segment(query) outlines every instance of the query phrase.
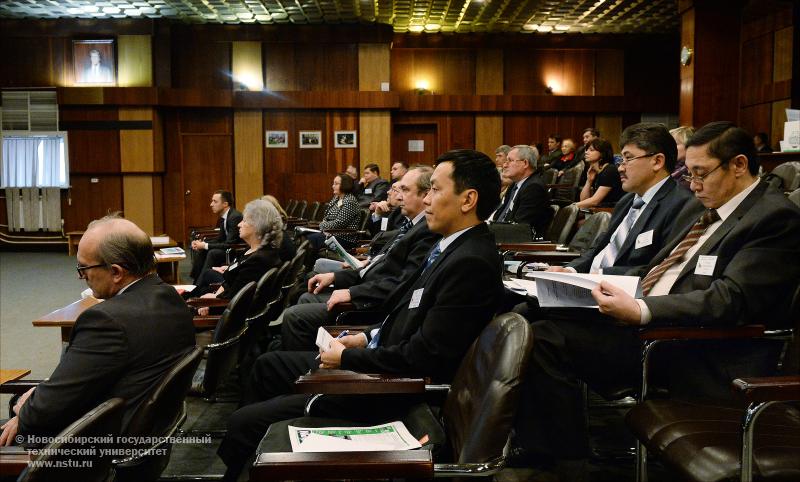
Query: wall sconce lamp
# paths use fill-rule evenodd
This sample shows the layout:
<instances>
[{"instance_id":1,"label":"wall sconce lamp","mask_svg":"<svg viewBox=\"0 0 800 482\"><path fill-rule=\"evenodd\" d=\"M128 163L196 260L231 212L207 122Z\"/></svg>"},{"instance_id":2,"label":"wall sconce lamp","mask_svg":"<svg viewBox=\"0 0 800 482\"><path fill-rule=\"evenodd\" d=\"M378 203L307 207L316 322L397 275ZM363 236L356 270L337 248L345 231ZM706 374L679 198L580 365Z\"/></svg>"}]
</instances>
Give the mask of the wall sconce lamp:
<instances>
[{"instance_id":1,"label":"wall sconce lamp","mask_svg":"<svg viewBox=\"0 0 800 482\"><path fill-rule=\"evenodd\" d=\"M415 85L415 87L414 91L419 95L429 94L430 92L429 88L429 84L427 80L418 80Z\"/></svg>"},{"instance_id":2,"label":"wall sconce lamp","mask_svg":"<svg viewBox=\"0 0 800 482\"><path fill-rule=\"evenodd\" d=\"M553 95L554 91L553 87L549 85L545 87L545 93L548 95Z\"/></svg>"}]
</instances>

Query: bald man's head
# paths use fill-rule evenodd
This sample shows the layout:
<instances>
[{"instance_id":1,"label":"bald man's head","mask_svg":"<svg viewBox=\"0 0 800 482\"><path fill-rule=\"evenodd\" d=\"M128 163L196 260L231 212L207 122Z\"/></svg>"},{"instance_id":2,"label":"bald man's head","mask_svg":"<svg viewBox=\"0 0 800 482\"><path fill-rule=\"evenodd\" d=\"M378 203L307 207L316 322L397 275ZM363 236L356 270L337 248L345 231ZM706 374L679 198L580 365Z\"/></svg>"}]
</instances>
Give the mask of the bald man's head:
<instances>
[{"instance_id":1,"label":"bald man's head","mask_svg":"<svg viewBox=\"0 0 800 482\"><path fill-rule=\"evenodd\" d=\"M115 215L111 215L91 222L88 226L80 244L87 242L88 252L95 257L97 263L102 263L108 265L117 264L124 268L132 275L137 278L141 278L155 269L155 263L152 245L149 236L135 224L130 221Z\"/></svg>"}]
</instances>

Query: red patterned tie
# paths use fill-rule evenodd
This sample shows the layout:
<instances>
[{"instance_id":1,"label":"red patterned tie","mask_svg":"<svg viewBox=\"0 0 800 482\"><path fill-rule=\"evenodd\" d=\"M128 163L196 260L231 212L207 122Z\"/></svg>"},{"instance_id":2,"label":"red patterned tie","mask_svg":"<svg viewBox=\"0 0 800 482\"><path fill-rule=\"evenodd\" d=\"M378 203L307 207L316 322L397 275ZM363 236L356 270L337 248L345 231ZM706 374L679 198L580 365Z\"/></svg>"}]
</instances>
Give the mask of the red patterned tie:
<instances>
[{"instance_id":1,"label":"red patterned tie","mask_svg":"<svg viewBox=\"0 0 800 482\"><path fill-rule=\"evenodd\" d=\"M647 296L654 285L665 272L677 262L682 259L689 249L693 247L706 230L708 226L720 219L715 209L708 209L702 216L693 226L682 241L676 247L668 257L655 267L647 274L642 282L642 292L643 296Z\"/></svg>"}]
</instances>

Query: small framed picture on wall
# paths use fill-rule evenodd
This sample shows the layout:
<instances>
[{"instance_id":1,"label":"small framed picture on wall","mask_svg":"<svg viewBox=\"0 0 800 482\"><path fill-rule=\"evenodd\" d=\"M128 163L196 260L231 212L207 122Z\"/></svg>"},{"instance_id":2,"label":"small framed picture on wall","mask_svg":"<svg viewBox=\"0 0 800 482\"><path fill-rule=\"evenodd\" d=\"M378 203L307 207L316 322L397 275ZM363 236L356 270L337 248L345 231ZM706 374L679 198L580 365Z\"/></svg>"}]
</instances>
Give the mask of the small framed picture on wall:
<instances>
[{"instance_id":1,"label":"small framed picture on wall","mask_svg":"<svg viewBox=\"0 0 800 482\"><path fill-rule=\"evenodd\" d=\"M357 148L357 131L335 131L335 148Z\"/></svg>"},{"instance_id":2,"label":"small framed picture on wall","mask_svg":"<svg viewBox=\"0 0 800 482\"><path fill-rule=\"evenodd\" d=\"M94 40L73 40L73 63L76 85L116 85L116 70L115 39L96 39Z\"/></svg>"},{"instance_id":3,"label":"small framed picture on wall","mask_svg":"<svg viewBox=\"0 0 800 482\"><path fill-rule=\"evenodd\" d=\"M288 148L288 131L266 131L266 148Z\"/></svg>"},{"instance_id":4,"label":"small framed picture on wall","mask_svg":"<svg viewBox=\"0 0 800 482\"><path fill-rule=\"evenodd\" d=\"M299 131L299 148L322 148L321 135L321 131Z\"/></svg>"}]
</instances>

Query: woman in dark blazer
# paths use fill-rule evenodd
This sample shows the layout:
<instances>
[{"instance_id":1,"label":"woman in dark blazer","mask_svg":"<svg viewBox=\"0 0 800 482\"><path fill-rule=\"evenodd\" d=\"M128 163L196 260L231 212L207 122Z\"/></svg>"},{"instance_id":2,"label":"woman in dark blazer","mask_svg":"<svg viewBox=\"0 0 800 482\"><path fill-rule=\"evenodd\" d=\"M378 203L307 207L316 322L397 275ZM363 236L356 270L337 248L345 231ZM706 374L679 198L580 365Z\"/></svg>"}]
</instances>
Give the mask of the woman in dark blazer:
<instances>
[{"instance_id":1,"label":"woman in dark blazer","mask_svg":"<svg viewBox=\"0 0 800 482\"><path fill-rule=\"evenodd\" d=\"M327 204L325 215L318 228L324 233L314 233L307 236L312 247L316 250L322 249L325 238L324 232L333 229L359 229L360 208L357 200L353 194L354 182L347 174L341 173L334 178L332 186L333 197ZM336 238L345 249L350 249L356 245L357 240L355 235L336 235Z\"/></svg>"},{"instance_id":2,"label":"woman in dark blazer","mask_svg":"<svg viewBox=\"0 0 800 482\"><path fill-rule=\"evenodd\" d=\"M266 201L259 199L249 202L245 207L242 220L239 225L240 237L248 244L249 249L235 259L229 266L215 267L203 273L200 281L209 284L221 281L222 285L214 292L210 292L207 287L200 286L190 295L198 296L197 290L207 291L199 297L206 298L218 298L231 299L243 286L252 281L258 281L269 269L280 266L282 262L279 254L283 233L283 223L278 212L272 204ZM208 315L208 308L202 307L197 310L200 315Z\"/></svg>"}]
</instances>

